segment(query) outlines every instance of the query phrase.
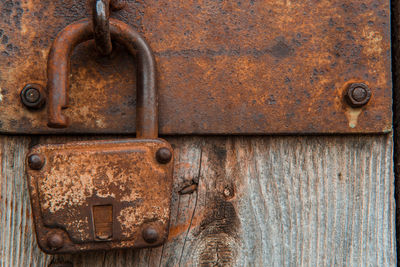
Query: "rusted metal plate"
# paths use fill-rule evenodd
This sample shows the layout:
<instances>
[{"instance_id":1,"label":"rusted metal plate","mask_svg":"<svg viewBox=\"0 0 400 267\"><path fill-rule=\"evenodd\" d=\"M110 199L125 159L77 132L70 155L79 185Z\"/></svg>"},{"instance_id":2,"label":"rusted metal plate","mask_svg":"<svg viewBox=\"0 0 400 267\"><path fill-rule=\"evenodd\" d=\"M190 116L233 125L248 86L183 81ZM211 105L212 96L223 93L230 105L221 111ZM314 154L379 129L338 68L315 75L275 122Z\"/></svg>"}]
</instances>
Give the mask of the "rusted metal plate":
<instances>
[{"instance_id":1,"label":"rusted metal plate","mask_svg":"<svg viewBox=\"0 0 400 267\"><path fill-rule=\"evenodd\" d=\"M157 62L161 134L297 134L320 133L385 133L391 131L391 114L392 91L390 63L390 0L348 0L297 1L285 0L236 1L194 1L147 0L143 1L130 1L122 11L112 13L111 17L119 19L139 30L153 49ZM21 103L19 93L29 83L46 85L46 63L51 44L59 31L72 22L90 16L88 1L73 0L15 1L1 1L0 36L0 74L1 104L0 115L1 133L133 133L135 129L135 68L133 60L121 46L115 45L111 57L102 57L97 54L92 41L80 45L74 53L72 60L69 108L64 111L71 123L67 129L51 129L47 127L46 106L41 110L29 110ZM351 83L367 84L372 94L369 103L361 108L350 107L343 97Z\"/></svg>"},{"instance_id":2,"label":"rusted metal plate","mask_svg":"<svg viewBox=\"0 0 400 267\"><path fill-rule=\"evenodd\" d=\"M167 238L169 223L173 165L172 153L168 161L162 161L158 151L172 151L171 145L161 139L149 140L128 139L130 140L112 141L74 142L65 144L47 145L40 145L33 148L27 158L27 171L38 244L46 253L67 253L91 250L104 250L122 248L136 248L160 245Z\"/></svg>"}]
</instances>

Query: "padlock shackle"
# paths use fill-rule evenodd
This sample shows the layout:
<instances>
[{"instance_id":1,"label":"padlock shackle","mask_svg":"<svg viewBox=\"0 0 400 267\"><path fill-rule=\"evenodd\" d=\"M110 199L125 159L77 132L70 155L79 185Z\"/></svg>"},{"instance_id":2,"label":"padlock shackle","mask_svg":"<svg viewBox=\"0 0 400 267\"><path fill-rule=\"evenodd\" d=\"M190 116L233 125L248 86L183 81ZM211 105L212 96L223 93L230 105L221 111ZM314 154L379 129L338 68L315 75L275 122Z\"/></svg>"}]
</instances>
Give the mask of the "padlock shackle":
<instances>
[{"instance_id":1,"label":"padlock shackle","mask_svg":"<svg viewBox=\"0 0 400 267\"><path fill-rule=\"evenodd\" d=\"M136 58L137 66L137 89L136 130L136 134L137 138L157 138L158 134L158 105L156 81L156 63L151 49L144 38L135 30L128 25L116 19L110 19L110 30L112 39L124 45L132 55ZM81 43L93 39L93 28L92 24L89 20L85 19L69 25L60 32L53 43L49 54L47 70L48 82L47 86L49 95L48 108L48 126L54 128L64 128L68 126L68 118L62 114L62 109L67 108L67 91L69 84L70 58L75 47Z\"/></svg>"}]
</instances>

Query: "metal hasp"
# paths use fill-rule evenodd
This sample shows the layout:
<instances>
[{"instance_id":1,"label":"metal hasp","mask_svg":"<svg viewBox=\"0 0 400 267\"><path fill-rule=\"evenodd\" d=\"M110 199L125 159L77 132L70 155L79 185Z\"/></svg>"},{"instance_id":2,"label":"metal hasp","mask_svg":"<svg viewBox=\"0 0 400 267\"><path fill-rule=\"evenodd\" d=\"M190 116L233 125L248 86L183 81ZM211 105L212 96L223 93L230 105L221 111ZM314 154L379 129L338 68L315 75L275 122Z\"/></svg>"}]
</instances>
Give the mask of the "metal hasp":
<instances>
[{"instance_id":1,"label":"metal hasp","mask_svg":"<svg viewBox=\"0 0 400 267\"><path fill-rule=\"evenodd\" d=\"M137 139L73 142L62 144L46 144L33 147L27 156L27 174L38 244L47 253L74 253L83 251L149 247L161 245L168 237L173 170L173 148L164 140L158 138L158 118L155 61L151 49L144 39L133 29L121 21L110 19L110 29L112 40L124 45L136 59L137 67L137 114L136 118L137 132ZM63 108L67 106L67 95L69 71L69 59L75 47L80 43L93 38L93 25L86 19L70 25L60 32L53 45L48 59L48 115L50 127L67 128L70 120L63 113Z\"/></svg>"},{"instance_id":2,"label":"metal hasp","mask_svg":"<svg viewBox=\"0 0 400 267\"><path fill-rule=\"evenodd\" d=\"M242 1L198 1L147 0L143 1L128 1L124 9L110 15L138 29L151 46L157 61L160 101L160 134L292 134L387 133L392 129L392 98L390 28L390 1L362 0L287 1L277 0ZM0 25L0 132L17 133L135 133L135 121L129 119L136 116L135 77L129 75L136 67L123 45L113 44L113 52L105 57L99 57L94 41L85 42L75 49L71 59L72 69L69 90L69 103L63 113L70 118L69 128L47 128L46 102L41 109L26 108L19 97L21 90L28 84L46 85L47 79L45 72L48 50L58 31L74 21L91 16L93 1L70 0L38 1L28 0L12 7L6 2L0 4L1 9L6 11ZM367 104L360 106L349 104L346 94L351 84L363 84L369 88L371 96ZM355 97L362 97L363 92L357 89Z\"/></svg>"}]
</instances>

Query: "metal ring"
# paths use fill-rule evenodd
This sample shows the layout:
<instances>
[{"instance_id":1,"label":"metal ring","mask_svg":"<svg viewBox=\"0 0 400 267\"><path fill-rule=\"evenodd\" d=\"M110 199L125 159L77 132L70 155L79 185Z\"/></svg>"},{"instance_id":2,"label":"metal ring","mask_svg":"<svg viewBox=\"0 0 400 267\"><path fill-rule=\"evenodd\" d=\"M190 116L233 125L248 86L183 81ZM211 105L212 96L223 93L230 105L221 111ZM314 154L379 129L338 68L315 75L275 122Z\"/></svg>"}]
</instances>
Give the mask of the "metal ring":
<instances>
[{"instance_id":1,"label":"metal ring","mask_svg":"<svg viewBox=\"0 0 400 267\"><path fill-rule=\"evenodd\" d=\"M93 8L93 28L95 43L97 49L101 54L105 55L109 55L112 51L112 45L111 38L109 21L110 9L110 0L95 0Z\"/></svg>"}]
</instances>

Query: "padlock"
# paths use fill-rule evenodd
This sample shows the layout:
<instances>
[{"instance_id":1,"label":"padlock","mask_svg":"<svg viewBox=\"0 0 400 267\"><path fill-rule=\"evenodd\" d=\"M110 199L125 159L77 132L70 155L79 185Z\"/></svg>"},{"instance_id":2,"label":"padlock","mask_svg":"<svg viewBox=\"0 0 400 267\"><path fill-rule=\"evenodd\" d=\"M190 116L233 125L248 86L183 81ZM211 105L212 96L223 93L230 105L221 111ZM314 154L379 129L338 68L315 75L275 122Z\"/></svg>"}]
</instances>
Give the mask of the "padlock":
<instances>
[{"instance_id":1,"label":"padlock","mask_svg":"<svg viewBox=\"0 0 400 267\"><path fill-rule=\"evenodd\" d=\"M167 239L169 224L173 169L173 149L167 141L158 138L158 120L155 59L149 46L139 33L121 21L110 19L110 28L112 39L122 44L136 57L137 67L137 91L136 138L117 140L71 142L60 144L47 144L34 146L27 156L27 176L38 244L45 253L72 253L84 251L150 247L160 245ZM66 27L57 37L51 49L48 62L49 127L68 127L68 120L61 112L66 105L69 69L69 58L74 48L80 43L93 38L92 25L88 20L82 20Z\"/></svg>"}]
</instances>

